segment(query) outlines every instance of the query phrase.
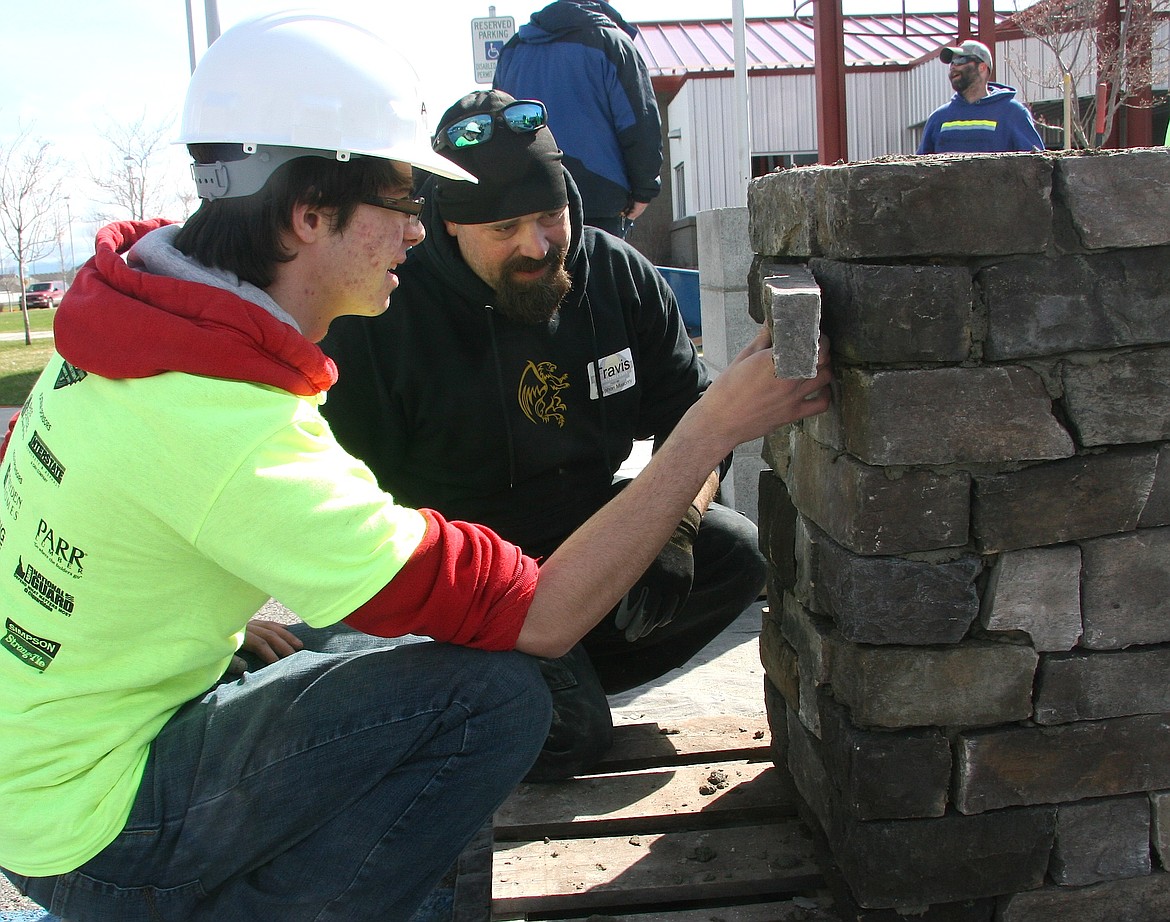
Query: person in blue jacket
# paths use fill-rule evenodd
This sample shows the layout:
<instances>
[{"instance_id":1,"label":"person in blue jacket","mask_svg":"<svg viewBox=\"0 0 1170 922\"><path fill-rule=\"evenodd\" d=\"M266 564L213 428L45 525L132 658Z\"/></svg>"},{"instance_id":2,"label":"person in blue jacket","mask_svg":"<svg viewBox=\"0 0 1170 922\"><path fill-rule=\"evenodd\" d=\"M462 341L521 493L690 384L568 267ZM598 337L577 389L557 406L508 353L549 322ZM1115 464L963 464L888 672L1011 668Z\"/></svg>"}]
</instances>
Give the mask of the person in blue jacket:
<instances>
[{"instance_id":1,"label":"person in blue jacket","mask_svg":"<svg viewBox=\"0 0 1170 922\"><path fill-rule=\"evenodd\" d=\"M660 190L660 173L663 159L660 115L647 68L633 41L638 32L605 0L556 0L530 17L500 52L493 86L517 99L539 99L547 106L549 126L564 152L564 162L579 189L585 211L585 223L622 237Z\"/></svg>"},{"instance_id":2,"label":"person in blue jacket","mask_svg":"<svg viewBox=\"0 0 1170 922\"><path fill-rule=\"evenodd\" d=\"M917 153L999 152L1045 150L1029 109L1015 98L1016 88L990 82L992 62L991 51L981 42L968 40L955 47L942 48L939 57L949 67L948 76L955 93L951 101L934 111L927 120Z\"/></svg>"}]
</instances>

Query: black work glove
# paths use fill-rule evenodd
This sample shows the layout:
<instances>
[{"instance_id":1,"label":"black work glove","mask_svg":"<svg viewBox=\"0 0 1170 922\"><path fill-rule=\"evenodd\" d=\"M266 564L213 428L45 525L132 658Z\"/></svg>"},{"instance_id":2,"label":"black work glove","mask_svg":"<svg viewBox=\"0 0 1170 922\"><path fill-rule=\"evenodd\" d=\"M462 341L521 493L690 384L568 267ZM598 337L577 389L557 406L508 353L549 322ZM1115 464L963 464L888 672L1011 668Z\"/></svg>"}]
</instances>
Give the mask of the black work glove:
<instances>
[{"instance_id":1,"label":"black work glove","mask_svg":"<svg viewBox=\"0 0 1170 922\"><path fill-rule=\"evenodd\" d=\"M692 504L682 521L657 557L614 610L615 626L624 632L626 640L632 642L669 623L685 603L693 583L694 571L693 544L699 530L701 515L698 509Z\"/></svg>"}]
</instances>

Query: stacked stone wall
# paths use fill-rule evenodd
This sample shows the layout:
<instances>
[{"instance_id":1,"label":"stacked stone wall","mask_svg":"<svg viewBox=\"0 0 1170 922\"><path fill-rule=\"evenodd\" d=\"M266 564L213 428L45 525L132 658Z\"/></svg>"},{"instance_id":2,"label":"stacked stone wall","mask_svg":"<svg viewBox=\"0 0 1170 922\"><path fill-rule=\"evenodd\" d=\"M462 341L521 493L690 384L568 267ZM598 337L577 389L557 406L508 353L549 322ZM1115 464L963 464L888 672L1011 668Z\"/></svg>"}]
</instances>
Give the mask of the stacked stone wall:
<instances>
[{"instance_id":1,"label":"stacked stone wall","mask_svg":"<svg viewBox=\"0 0 1170 922\"><path fill-rule=\"evenodd\" d=\"M819 328L831 338L837 395L830 412L767 437L759 490L761 541L772 567L761 649L776 758L788 765L858 905L932 918L1018 922L1170 921L1170 331L1170 151L1158 149L1091 155L1030 154L898 159L784 171L755 180L749 189L749 310L772 327L779 374L805 374Z\"/></svg>"}]
</instances>

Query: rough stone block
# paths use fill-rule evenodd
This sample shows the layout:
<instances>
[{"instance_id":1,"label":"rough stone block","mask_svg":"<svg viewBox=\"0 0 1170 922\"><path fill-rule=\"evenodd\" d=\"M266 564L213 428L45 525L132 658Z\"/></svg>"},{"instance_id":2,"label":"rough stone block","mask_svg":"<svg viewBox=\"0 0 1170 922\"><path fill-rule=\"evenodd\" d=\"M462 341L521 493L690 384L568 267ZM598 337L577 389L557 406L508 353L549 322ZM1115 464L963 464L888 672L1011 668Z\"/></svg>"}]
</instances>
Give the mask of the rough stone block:
<instances>
[{"instance_id":1,"label":"rough stone block","mask_svg":"<svg viewBox=\"0 0 1170 922\"><path fill-rule=\"evenodd\" d=\"M980 610L975 580L982 568L982 558L969 554L935 563L898 557L873 557L853 554L822 533L817 536L818 552L811 578L817 601L816 610L830 614L845 639L855 643L918 645L958 643L966 634Z\"/></svg>"},{"instance_id":2,"label":"rough stone block","mask_svg":"<svg viewBox=\"0 0 1170 922\"><path fill-rule=\"evenodd\" d=\"M964 900L1036 888L1043 883L1053 837L1054 811L1051 807L999 811L975 817L951 814L935 819L845 822L829 837L833 853L857 901L866 907L904 908L908 920L916 918L923 905Z\"/></svg>"},{"instance_id":3,"label":"rough stone block","mask_svg":"<svg viewBox=\"0 0 1170 922\"><path fill-rule=\"evenodd\" d=\"M788 170L753 181L749 187L750 235L754 251L761 254L795 256L816 255L840 259L952 256L961 257L1043 252L1050 238L1052 168L1049 159L1039 154L1001 154L932 160L918 158ZM963 222L953 221L953 215L964 215Z\"/></svg>"},{"instance_id":4,"label":"rough stone block","mask_svg":"<svg viewBox=\"0 0 1170 922\"><path fill-rule=\"evenodd\" d=\"M866 463L875 465L960 464L1066 458L1074 453L1073 440L1052 414L1052 402L1038 374L1022 367L954 368L877 371L850 369L842 372L842 411L846 448Z\"/></svg>"},{"instance_id":5,"label":"rough stone block","mask_svg":"<svg viewBox=\"0 0 1170 922\"><path fill-rule=\"evenodd\" d=\"M775 476L782 479L788 478L791 461L791 443L795 433L800 428L798 423L777 428L764 437L762 445L762 459Z\"/></svg>"},{"instance_id":6,"label":"rough stone block","mask_svg":"<svg viewBox=\"0 0 1170 922\"><path fill-rule=\"evenodd\" d=\"M820 715L817 701L819 687L828 680L836 647L832 637L832 624L825 619L817 617L802 606L790 595L786 594L784 598L781 625L782 635L796 652L799 668L799 699L798 714L806 727L817 736L821 734Z\"/></svg>"},{"instance_id":7,"label":"rough stone block","mask_svg":"<svg viewBox=\"0 0 1170 922\"><path fill-rule=\"evenodd\" d=\"M845 440L842 416L842 405L840 383L837 379L830 383L832 399L826 411L801 421L800 429L820 444L841 451L845 451Z\"/></svg>"},{"instance_id":8,"label":"rough stone block","mask_svg":"<svg viewBox=\"0 0 1170 922\"><path fill-rule=\"evenodd\" d=\"M758 537L760 549L772 569L773 576L779 586L790 591L796 586L796 567L795 544L797 514L784 483L770 471L763 471L759 480L759 498L760 516Z\"/></svg>"},{"instance_id":9,"label":"rough stone block","mask_svg":"<svg viewBox=\"0 0 1170 922\"><path fill-rule=\"evenodd\" d=\"M987 306L987 331L983 352L985 360L997 361L1070 352L1166 342L1170 321L1170 249L1156 247L1088 255L1069 255L1058 258L1021 258L989 266L976 275Z\"/></svg>"},{"instance_id":10,"label":"rough stone block","mask_svg":"<svg viewBox=\"0 0 1170 922\"><path fill-rule=\"evenodd\" d=\"M816 178L826 168L811 166L771 173L751 181L748 186L749 246L755 253L773 256L806 257L812 254L812 238L815 231L814 206Z\"/></svg>"},{"instance_id":11,"label":"rough stone block","mask_svg":"<svg viewBox=\"0 0 1170 922\"><path fill-rule=\"evenodd\" d=\"M821 734L826 769L841 797L841 807L851 817L859 820L939 817L945 814L951 767L950 745L944 734L934 729L894 732L861 730L850 722L847 712L822 690L820 694Z\"/></svg>"},{"instance_id":12,"label":"rough stone block","mask_svg":"<svg viewBox=\"0 0 1170 922\"><path fill-rule=\"evenodd\" d=\"M962 472L939 474L928 471L907 471L897 476L821 445L799 431L794 435L794 446L788 481L789 491L798 510L846 548L863 555L894 555L966 545L968 539L970 476Z\"/></svg>"},{"instance_id":13,"label":"rough stone block","mask_svg":"<svg viewBox=\"0 0 1170 922\"><path fill-rule=\"evenodd\" d=\"M1142 876L1151 873L1150 842L1150 804L1147 796L1138 795L1118 798L1106 798L1061 805L1057 810L1056 833L1049 872L1054 882L1064 886L1083 886L1103 881Z\"/></svg>"},{"instance_id":14,"label":"rough stone block","mask_svg":"<svg viewBox=\"0 0 1170 922\"><path fill-rule=\"evenodd\" d=\"M763 278L764 296L771 333L773 357L778 378L811 378L816 376L821 310L819 289L807 267L794 265L775 272Z\"/></svg>"},{"instance_id":15,"label":"rough stone block","mask_svg":"<svg viewBox=\"0 0 1170 922\"><path fill-rule=\"evenodd\" d=\"M980 619L983 627L990 631L1005 632L1021 631L1027 634L1037 652L1071 650L1082 634L1080 586L1081 576L1081 552L1077 545L1062 545L1054 547L1009 551L999 555L991 570L982 594Z\"/></svg>"},{"instance_id":16,"label":"rough stone block","mask_svg":"<svg viewBox=\"0 0 1170 922\"><path fill-rule=\"evenodd\" d=\"M814 258L808 265L821 289L823 328L831 342L835 359L857 364L936 362L962 362L971 357L973 286L971 272L964 267L859 265Z\"/></svg>"},{"instance_id":17,"label":"rough stone block","mask_svg":"<svg viewBox=\"0 0 1170 922\"><path fill-rule=\"evenodd\" d=\"M1170 525L1170 444L1163 444L1159 450L1154 481L1139 520L1139 527L1150 527Z\"/></svg>"},{"instance_id":18,"label":"rough stone block","mask_svg":"<svg viewBox=\"0 0 1170 922\"><path fill-rule=\"evenodd\" d=\"M789 776L788 761L789 748L787 722L787 704L782 694L765 675L763 682L765 710L770 732L770 749L774 763L785 777Z\"/></svg>"},{"instance_id":19,"label":"rough stone block","mask_svg":"<svg viewBox=\"0 0 1170 922\"><path fill-rule=\"evenodd\" d=\"M789 743L789 765L797 790L827 834L831 829L834 821L836 795L825 766L820 742L803 723L793 708L787 710L787 732Z\"/></svg>"},{"instance_id":20,"label":"rough stone block","mask_svg":"<svg viewBox=\"0 0 1170 922\"><path fill-rule=\"evenodd\" d=\"M850 708L854 723L863 727L905 728L927 726L950 727L986 726L1026 719L1032 712L1032 686L1038 655L1028 646L973 641L947 648L873 647L843 643L835 647L830 664L830 678L835 698Z\"/></svg>"},{"instance_id":21,"label":"rough stone block","mask_svg":"<svg viewBox=\"0 0 1170 922\"><path fill-rule=\"evenodd\" d=\"M1170 348L1157 348L1144 351L1092 356L1084 361L1064 361L1062 374L1065 407L1079 444L1086 447L1170 440Z\"/></svg>"},{"instance_id":22,"label":"rough stone block","mask_svg":"<svg viewBox=\"0 0 1170 922\"><path fill-rule=\"evenodd\" d=\"M1170 791L1156 791L1149 793L1152 826L1151 843L1160 865L1165 870L1170 864Z\"/></svg>"},{"instance_id":23,"label":"rough stone block","mask_svg":"<svg viewBox=\"0 0 1170 922\"><path fill-rule=\"evenodd\" d=\"M1083 888L1052 887L1014 894L1001 899L997 922L1162 922L1170 919L1170 874L1159 873L1148 876L1107 882Z\"/></svg>"},{"instance_id":24,"label":"rough stone block","mask_svg":"<svg viewBox=\"0 0 1170 922\"><path fill-rule=\"evenodd\" d=\"M1040 885L1047 864L1056 820L1053 808L1003 811L979 817L962 817L951 813L938 818L911 820L858 821L849 817L827 768L823 745L788 711L789 761L796 787L821 826L854 898L864 907L904 909L908 918L940 919L967 918L934 912L935 904L968 900ZM925 906L932 906L927 915L921 915Z\"/></svg>"},{"instance_id":25,"label":"rough stone block","mask_svg":"<svg viewBox=\"0 0 1170 922\"><path fill-rule=\"evenodd\" d=\"M746 291L748 276L753 254L748 237L748 207L742 206L714 209L700 212L697 216L696 231L701 285L706 288L730 291ZM706 326L704 322L704 343L706 339Z\"/></svg>"},{"instance_id":26,"label":"rough stone block","mask_svg":"<svg viewBox=\"0 0 1170 922\"><path fill-rule=\"evenodd\" d=\"M966 814L1030 804L1061 803L1170 787L1170 714L1160 714L1075 723L1052 727L1007 727L961 734L955 742L957 761L955 807Z\"/></svg>"},{"instance_id":27,"label":"rough stone block","mask_svg":"<svg viewBox=\"0 0 1170 922\"><path fill-rule=\"evenodd\" d=\"M1101 651L1134 645L1170 642L1170 527L1137 530L1136 532L1083 542L1082 603L1084 630L1081 646Z\"/></svg>"},{"instance_id":28,"label":"rough stone block","mask_svg":"<svg viewBox=\"0 0 1170 922\"><path fill-rule=\"evenodd\" d=\"M1170 212L1170 152L1165 148L1107 152L1095 152L1090 156L1065 156L1056 161L1055 180L1059 195L1069 210L1074 226L1085 248L1149 247L1170 243L1170 223L1165 219Z\"/></svg>"},{"instance_id":29,"label":"rough stone block","mask_svg":"<svg viewBox=\"0 0 1170 922\"><path fill-rule=\"evenodd\" d=\"M1150 494L1157 462L1157 452L1147 449L1123 449L1043 463L1017 471L975 477L972 511L972 535L978 550L985 553L1041 546L1133 530Z\"/></svg>"},{"instance_id":30,"label":"rough stone block","mask_svg":"<svg viewBox=\"0 0 1170 922\"><path fill-rule=\"evenodd\" d=\"M765 678L783 697L793 711L799 708L799 665L796 652L783 638L779 618L769 617L766 612L761 628L760 647L761 662L765 672Z\"/></svg>"},{"instance_id":31,"label":"rough stone block","mask_svg":"<svg viewBox=\"0 0 1170 922\"><path fill-rule=\"evenodd\" d=\"M1046 725L1135 715L1170 712L1170 647L1161 646L1108 652L1058 654L1042 658L1038 674L1035 707L1035 722Z\"/></svg>"}]
</instances>

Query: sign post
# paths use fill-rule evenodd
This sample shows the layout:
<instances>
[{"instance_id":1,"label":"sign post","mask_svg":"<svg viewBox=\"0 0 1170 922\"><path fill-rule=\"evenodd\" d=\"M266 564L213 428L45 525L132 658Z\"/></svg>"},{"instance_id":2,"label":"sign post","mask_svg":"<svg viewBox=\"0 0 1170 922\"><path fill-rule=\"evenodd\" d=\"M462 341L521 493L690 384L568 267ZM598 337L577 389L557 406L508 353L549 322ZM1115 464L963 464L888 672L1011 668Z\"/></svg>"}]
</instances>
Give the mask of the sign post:
<instances>
[{"instance_id":1,"label":"sign post","mask_svg":"<svg viewBox=\"0 0 1170 922\"><path fill-rule=\"evenodd\" d=\"M491 84L500 50L516 31L514 16L495 17L495 6L489 6L489 16L485 18L473 18L471 22L474 68L474 78L476 83Z\"/></svg>"}]
</instances>

